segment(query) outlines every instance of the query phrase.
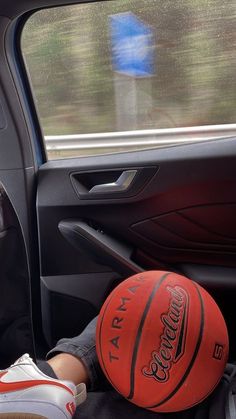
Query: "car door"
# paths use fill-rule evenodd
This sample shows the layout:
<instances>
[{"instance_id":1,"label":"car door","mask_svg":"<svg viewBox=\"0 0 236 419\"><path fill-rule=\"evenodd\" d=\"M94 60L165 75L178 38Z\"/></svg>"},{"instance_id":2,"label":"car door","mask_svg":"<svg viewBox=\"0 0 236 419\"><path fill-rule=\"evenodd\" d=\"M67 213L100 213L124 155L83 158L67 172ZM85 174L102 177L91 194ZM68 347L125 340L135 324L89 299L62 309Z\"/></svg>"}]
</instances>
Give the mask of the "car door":
<instances>
[{"instance_id":1,"label":"car door","mask_svg":"<svg viewBox=\"0 0 236 419\"><path fill-rule=\"evenodd\" d=\"M165 112L166 106L160 111L151 105L151 112L162 116L158 132L149 130L139 119L142 114L146 115L145 94L139 102L141 111L134 115L131 111L129 130L125 111L135 109L133 94L138 91L136 73L128 84L125 74L115 77L115 91L117 124L119 136L115 131L95 133L94 120L90 119L93 134L78 135L77 143L79 152L68 157L69 141L74 141L73 134L55 139L50 130L44 135L48 149L49 160L40 165L38 172L36 205L39 247L41 306L43 339L35 344L44 345L45 351L60 338L78 335L93 317L97 315L107 295L123 279L142 270L166 270L181 273L205 286L215 297L224 313L230 332L233 338L231 306L233 302L236 243L235 215L236 211L235 191L236 179L235 167L236 147L232 108L229 120L215 111L213 124L207 120L195 118L195 128L185 127L180 119L176 127L169 127L173 118ZM50 109L54 86L50 91L49 99L37 97L37 85L31 65L22 46L38 106L38 112L42 125ZM61 96L66 96L70 71L68 62L56 66L56 58L51 76L56 77L56 69L65 70L60 80L62 88ZM182 90L175 73L171 67L166 85L167 96L173 94L170 103L176 99L173 89ZM179 54L178 48L173 45L175 35L170 39L160 39L160 46L165 49L166 54ZM169 30L179 35L177 17L181 17L184 8L170 9L168 13L177 14L176 21L169 20ZM192 106L192 114L200 112L199 103L204 104L204 91L199 92L201 83L191 87L193 96L203 95L203 100ZM58 141L67 152L58 159L56 146L52 147L55 153L50 154L50 142ZM58 115L56 120L60 126L62 119L67 125L74 119L66 114ZM82 155L79 143L82 139L89 147L89 155ZM151 73L149 78L142 81L141 92L150 87ZM97 99L99 105L108 111L108 107L104 92L104 99ZM103 7L110 2L90 3L89 8ZM122 100L128 87L130 93L122 111ZM89 113L88 104L85 99L82 105L85 113ZM106 143L106 152L97 152L102 143ZM55 32L50 41L50 48L56 44ZM165 80L166 66L159 70ZM131 145L122 144L122 137ZM168 21L162 20L162 30ZM168 58L162 57L162 67ZM93 14L92 24L98 23ZM26 75L22 72L22 80L27 80ZM133 8L138 13L131 1L128 6ZM71 20L73 14L69 9L68 14ZM45 104L48 99L49 105L45 112ZM206 101L211 97L205 91ZM216 91L214 98L218 98L220 93ZM82 61L77 61L89 71ZM39 21L44 25L42 14ZM178 105L173 113L178 114ZM25 109L25 114L30 113L30 109ZM81 93L85 87L80 84ZM94 118L97 112L91 111ZM146 15L143 8L141 15ZM235 349L232 342L231 351ZM119 59L114 65L119 65ZM122 122L124 127L121 134ZM213 106L214 99L209 106ZM54 16L56 23L56 10Z\"/></svg>"},{"instance_id":2,"label":"car door","mask_svg":"<svg viewBox=\"0 0 236 419\"><path fill-rule=\"evenodd\" d=\"M105 298L115 285L124 278L141 270L149 269L168 270L184 274L193 279L198 281L218 295L221 305L226 303L225 295L234 285L235 232L234 227L235 204L233 196L235 181L235 139L224 140L180 146L166 149L118 154L111 158L103 156L91 157L45 163L39 171L37 206L40 243L42 306L44 332L49 344L55 343L58 338L79 333L91 318L97 314ZM129 172L136 174L127 190L120 191L116 184L117 179Z\"/></svg>"}]
</instances>

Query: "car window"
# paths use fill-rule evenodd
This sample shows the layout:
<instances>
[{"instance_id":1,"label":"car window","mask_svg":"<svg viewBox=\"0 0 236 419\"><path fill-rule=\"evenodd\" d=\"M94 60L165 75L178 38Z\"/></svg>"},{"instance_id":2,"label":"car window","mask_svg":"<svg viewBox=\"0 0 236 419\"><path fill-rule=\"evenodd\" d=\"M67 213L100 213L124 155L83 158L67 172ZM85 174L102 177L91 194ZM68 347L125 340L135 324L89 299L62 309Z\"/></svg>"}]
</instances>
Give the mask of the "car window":
<instances>
[{"instance_id":1,"label":"car window","mask_svg":"<svg viewBox=\"0 0 236 419\"><path fill-rule=\"evenodd\" d=\"M27 21L22 34L22 51L31 83L48 153L49 159L153 147L196 139L222 138L236 133L236 71L236 35L235 26L236 2L232 0L225 2L217 0L183 0L176 2L169 0L116 0L46 9L34 13Z\"/></svg>"}]
</instances>

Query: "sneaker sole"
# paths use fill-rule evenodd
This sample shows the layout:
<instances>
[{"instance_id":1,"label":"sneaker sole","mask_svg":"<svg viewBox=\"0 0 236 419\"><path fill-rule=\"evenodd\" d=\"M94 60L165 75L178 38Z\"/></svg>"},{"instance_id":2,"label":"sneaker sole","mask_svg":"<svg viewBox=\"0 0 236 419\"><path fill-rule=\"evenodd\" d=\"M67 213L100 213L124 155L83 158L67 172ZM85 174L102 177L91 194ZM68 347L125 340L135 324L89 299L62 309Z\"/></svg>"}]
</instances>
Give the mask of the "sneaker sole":
<instances>
[{"instance_id":1,"label":"sneaker sole","mask_svg":"<svg viewBox=\"0 0 236 419\"><path fill-rule=\"evenodd\" d=\"M23 413L18 413L14 412L16 413L0 413L0 418L3 419L48 419L44 416L38 415L37 414Z\"/></svg>"}]
</instances>

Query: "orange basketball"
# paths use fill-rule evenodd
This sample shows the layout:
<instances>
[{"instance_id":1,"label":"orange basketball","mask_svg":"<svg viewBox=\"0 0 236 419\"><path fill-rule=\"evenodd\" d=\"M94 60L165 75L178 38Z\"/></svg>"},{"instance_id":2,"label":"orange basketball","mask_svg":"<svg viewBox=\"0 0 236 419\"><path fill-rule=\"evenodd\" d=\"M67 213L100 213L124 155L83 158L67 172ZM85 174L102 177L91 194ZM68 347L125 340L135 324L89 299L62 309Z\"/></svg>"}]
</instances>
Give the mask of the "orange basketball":
<instances>
[{"instance_id":1,"label":"orange basketball","mask_svg":"<svg viewBox=\"0 0 236 419\"><path fill-rule=\"evenodd\" d=\"M130 401L142 407L158 412L172 412L190 408L204 399L213 391L222 376L228 356L228 334L224 319L217 305L211 296L198 284L178 274L156 271L149 271L132 276L115 288L104 303L99 316L96 333L96 347L100 364L106 376L115 389Z\"/></svg>"}]
</instances>

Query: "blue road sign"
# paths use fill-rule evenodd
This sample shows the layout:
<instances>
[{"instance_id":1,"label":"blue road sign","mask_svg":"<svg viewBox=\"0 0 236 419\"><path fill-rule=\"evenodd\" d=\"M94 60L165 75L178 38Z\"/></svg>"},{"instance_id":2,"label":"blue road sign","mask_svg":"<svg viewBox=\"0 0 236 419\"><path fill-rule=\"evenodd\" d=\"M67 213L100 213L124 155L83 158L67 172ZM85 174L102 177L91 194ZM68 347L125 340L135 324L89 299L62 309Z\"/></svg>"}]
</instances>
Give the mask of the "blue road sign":
<instances>
[{"instance_id":1,"label":"blue road sign","mask_svg":"<svg viewBox=\"0 0 236 419\"><path fill-rule=\"evenodd\" d=\"M154 55L153 40L153 34L151 28L145 24L132 13L128 12L126 13L122 13L110 16L111 44L112 42L112 63L114 71L135 77L145 77L150 76L154 73L153 64Z\"/></svg>"}]
</instances>

